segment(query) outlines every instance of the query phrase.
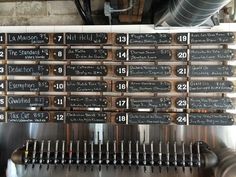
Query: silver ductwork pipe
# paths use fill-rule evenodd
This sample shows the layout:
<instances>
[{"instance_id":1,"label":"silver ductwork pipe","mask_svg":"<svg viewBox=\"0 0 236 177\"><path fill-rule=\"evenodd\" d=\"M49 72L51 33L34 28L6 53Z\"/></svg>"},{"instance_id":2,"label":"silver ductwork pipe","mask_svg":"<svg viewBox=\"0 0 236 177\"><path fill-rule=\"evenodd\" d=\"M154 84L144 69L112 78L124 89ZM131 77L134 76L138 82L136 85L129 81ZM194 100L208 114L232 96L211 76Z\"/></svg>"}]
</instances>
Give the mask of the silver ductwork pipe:
<instances>
[{"instance_id":1,"label":"silver ductwork pipe","mask_svg":"<svg viewBox=\"0 0 236 177\"><path fill-rule=\"evenodd\" d=\"M198 26L203 24L223 7L228 4L231 0L170 0L167 10L167 13L165 13L164 17L158 20L156 24L158 25L159 24L165 21L169 26Z\"/></svg>"}]
</instances>

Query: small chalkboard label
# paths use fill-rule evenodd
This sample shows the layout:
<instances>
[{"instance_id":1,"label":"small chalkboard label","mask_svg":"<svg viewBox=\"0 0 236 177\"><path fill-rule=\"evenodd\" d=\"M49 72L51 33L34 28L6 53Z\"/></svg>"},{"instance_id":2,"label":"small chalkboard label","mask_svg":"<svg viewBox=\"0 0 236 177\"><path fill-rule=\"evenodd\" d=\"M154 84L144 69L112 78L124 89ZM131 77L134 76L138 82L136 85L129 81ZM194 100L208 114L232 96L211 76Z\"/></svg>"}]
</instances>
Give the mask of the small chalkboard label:
<instances>
[{"instance_id":1,"label":"small chalkboard label","mask_svg":"<svg viewBox=\"0 0 236 177\"><path fill-rule=\"evenodd\" d=\"M10 75L18 75L27 76L25 75L30 76L45 76L49 74L49 66L47 65L30 65L28 64L24 65L12 64L8 64L7 67L7 74Z\"/></svg>"},{"instance_id":2,"label":"small chalkboard label","mask_svg":"<svg viewBox=\"0 0 236 177\"><path fill-rule=\"evenodd\" d=\"M103 81L78 81L72 80L74 81L66 81L66 91L69 92L106 92L108 88L107 82Z\"/></svg>"},{"instance_id":3,"label":"small chalkboard label","mask_svg":"<svg viewBox=\"0 0 236 177\"><path fill-rule=\"evenodd\" d=\"M141 62L150 61L169 61L171 59L172 55L172 54L171 50L167 49L129 49L129 60L132 61L143 61Z\"/></svg>"},{"instance_id":4,"label":"small chalkboard label","mask_svg":"<svg viewBox=\"0 0 236 177\"><path fill-rule=\"evenodd\" d=\"M171 98L167 97L156 97L154 98L130 98L129 101L129 108L133 109L146 108L151 108L156 109L154 108L166 109L170 108L172 103L171 100Z\"/></svg>"},{"instance_id":5,"label":"small chalkboard label","mask_svg":"<svg viewBox=\"0 0 236 177\"><path fill-rule=\"evenodd\" d=\"M234 123L234 118L232 114L222 113L191 113L189 116L189 124L192 125L207 125L205 126L212 125L222 125L220 126L227 125L233 125Z\"/></svg>"},{"instance_id":6,"label":"small chalkboard label","mask_svg":"<svg viewBox=\"0 0 236 177\"><path fill-rule=\"evenodd\" d=\"M49 99L48 97L36 96L38 97L32 96L9 96L8 95L7 100L8 107L13 108L19 108L36 107L48 107L49 105Z\"/></svg>"},{"instance_id":7,"label":"small chalkboard label","mask_svg":"<svg viewBox=\"0 0 236 177\"><path fill-rule=\"evenodd\" d=\"M10 111L8 112L7 113L7 118L8 122L21 123L26 123L30 122L37 123L43 123L48 122L49 118L49 114L48 112L32 111L33 112L25 111L17 111L19 112L14 111Z\"/></svg>"},{"instance_id":8,"label":"small chalkboard label","mask_svg":"<svg viewBox=\"0 0 236 177\"><path fill-rule=\"evenodd\" d=\"M232 99L227 97L190 97L189 100L189 108L192 109L215 109L219 110L219 109L223 110L230 109L234 109L235 107Z\"/></svg>"},{"instance_id":9,"label":"small chalkboard label","mask_svg":"<svg viewBox=\"0 0 236 177\"><path fill-rule=\"evenodd\" d=\"M170 114L160 113L128 113L128 124L169 124L171 122L171 118Z\"/></svg>"},{"instance_id":10,"label":"small chalkboard label","mask_svg":"<svg viewBox=\"0 0 236 177\"><path fill-rule=\"evenodd\" d=\"M150 44L150 45L161 44L170 44L172 42L172 38L171 34L167 33L130 33L129 36L129 44L145 45Z\"/></svg>"},{"instance_id":11,"label":"small chalkboard label","mask_svg":"<svg viewBox=\"0 0 236 177\"><path fill-rule=\"evenodd\" d=\"M7 54L8 54L7 58L10 60L48 60L49 58L49 50L47 49L7 49Z\"/></svg>"},{"instance_id":12,"label":"small chalkboard label","mask_svg":"<svg viewBox=\"0 0 236 177\"><path fill-rule=\"evenodd\" d=\"M232 92L234 90L234 86L232 82L230 81L190 81L189 86L190 86L189 88L190 92L206 92L204 93L211 92Z\"/></svg>"},{"instance_id":13,"label":"small chalkboard label","mask_svg":"<svg viewBox=\"0 0 236 177\"><path fill-rule=\"evenodd\" d=\"M66 75L69 76L106 76L108 72L108 70L107 66L103 65L67 65L66 68Z\"/></svg>"},{"instance_id":14,"label":"small chalkboard label","mask_svg":"<svg viewBox=\"0 0 236 177\"><path fill-rule=\"evenodd\" d=\"M228 66L216 65L191 65L189 69L189 75L193 77L193 76L197 77L201 76L202 77L217 76L221 77L226 76L232 76L234 75L234 71L232 66L226 65Z\"/></svg>"},{"instance_id":15,"label":"small chalkboard label","mask_svg":"<svg viewBox=\"0 0 236 177\"><path fill-rule=\"evenodd\" d=\"M159 65L155 66L151 65L130 65L129 68L129 76L154 76L152 77L159 76L170 76L172 71L172 70L171 66L165 65Z\"/></svg>"},{"instance_id":16,"label":"small chalkboard label","mask_svg":"<svg viewBox=\"0 0 236 177\"><path fill-rule=\"evenodd\" d=\"M223 61L232 60L234 57L234 53L233 49L191 49L190 52L190 60L195 61Z\"/></svg>"},{"instance_id":17,"label":"small chalkboard label","mask_svg":"<svg viewBox=\"0 0 236 177\"><path fill-rule=\"evenodd\" d=\"M97 96L70 96L68 97L67 98L66 103L67 107L72 107L89 108L87 107L96 108L103 108L107 107L107 99L105 97Z\"/></svg>"},{"instance_id":18,"label":"small chalkboard label","mask_svg":"<svg viewBox=\"0 0 236 177\"><path fill-rule=\"evenodd\" d=\"M197 44L208 43L212 44L213 43L220 44L229 43L233 43L235 39L235 36L233 32L203 32L199 33L190 33L190 43L193 44Z\"/></svg>"},{"instance_id":19,"label":"small chalkboard label","mask_svg":"<svg viewBox=\"0 0 236 177\"><path fill-rule=\"evenodd\" d=\"M131 92L170 92L171 90L171 83L167 81L129 81L128 87L128 91Z\"/></svg>"},{"instance_id":20,"label":"small chalkboard label","mask_svg":"<svg viewBox=\"0 0 236 177\"><path fill-rule=\"evenodd\" d=\"M108 50L106 49L67 49L66 52L66 58L68 59L81 60L85 59L86 60L90 59L93 60L100 60L107 59L108 55Z\"/></svg>"},{"instance_id":21,"label":"small chalkboard label","mask_svg":"<svg viewBox=\"0 0 236 177\"><path fill-rule=\"evenodd\" d=\"M66 33L65 36L66 40L66 44L103 44L107 43L108 39L108 37L107 33Z\"/></svg>"},{"instance_id":22,"label":"small chalkboard label","mask_svg":"<svg viewBox=\"0 0 236 177\"><path fill-rule=\"evenodd\" d=\"M7 43L10 44L48 44L49 40L49 38L48 34L44 33L7 33Z\"/></svg>"},{"instance_id":23,"label":"small chalkboard label","mask_svg":"<svg viewBox=\"0 0 236 177\"><path fill-rule=\"evenodd\" d=\"M73 111L75 112L66 112L66 123L106 123L107 115L107 113L101 112L77 112Z\"/></svg>"},{"instance_id":24,"label":"small chalkboard label","mask_svg":"<svg viewBox=\"0 0 236 177\"><path fill-rule=\"evenodd\" d=\"M32 92L40 92L40 91L42 92L49 91L49 85L48 81L44 81L28 80L9 80L7 81L8 91L23 92L21 91Z\"/></svg>"}]
</instances>

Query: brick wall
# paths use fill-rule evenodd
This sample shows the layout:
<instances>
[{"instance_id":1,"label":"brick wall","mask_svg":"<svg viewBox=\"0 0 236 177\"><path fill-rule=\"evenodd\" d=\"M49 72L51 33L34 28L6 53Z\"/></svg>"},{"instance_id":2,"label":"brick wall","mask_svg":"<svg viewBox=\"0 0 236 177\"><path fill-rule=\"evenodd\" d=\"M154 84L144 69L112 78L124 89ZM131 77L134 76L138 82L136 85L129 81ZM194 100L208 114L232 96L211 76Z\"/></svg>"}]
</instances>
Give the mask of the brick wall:
<instances>
[{"instance_id":1,"label":"brick wall","mask_svg":"<svg viewBox=\"0 0 236 177\"><path fill-rule=\"evenodd\" d=\"M61 1L63 0L57 1L23 1L19 2L15 1L7 2L8 1L0 2L0 25L78 25L83 23L79 14L74 4L74 1L69 0ZM104 0L92 0L92 7L93 11L101 10L103 7Z\"/></svg>"}]
</instances>

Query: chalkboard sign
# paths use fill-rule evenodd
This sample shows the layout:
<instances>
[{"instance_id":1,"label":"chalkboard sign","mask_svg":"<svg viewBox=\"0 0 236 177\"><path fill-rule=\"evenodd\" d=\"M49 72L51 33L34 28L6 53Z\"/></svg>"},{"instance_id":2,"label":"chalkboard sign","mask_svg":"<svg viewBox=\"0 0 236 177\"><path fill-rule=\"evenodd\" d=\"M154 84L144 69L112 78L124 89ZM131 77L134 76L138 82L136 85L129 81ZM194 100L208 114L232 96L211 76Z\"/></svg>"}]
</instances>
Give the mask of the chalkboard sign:
<instances>
[{"instance_id":1,"label":"chalkboard sign","mask_svg":"<svg viewBox=\"0 0 236 177\"><path fill-rule=\"evenodd\" d=\"M71 96L67 97L66 103L67 107L75 107L86 108L88 107L103 108L107 107L107 99L105 97L95 96L97 97L93 96Z\"/></svg>"},{"instance_id":2,"label":"chalkboard sign","mask_svg":"<svg viewBox=\"0 0 236 177\"><path fill-rule=\"evenodd\" d=\"M66 58L69 59L81 60L84 59L88 60L89 59L93 59L97 60L96 59L100 60L105 59L108 57L108 50L106 49L66 49Z\"/></svg>"},{"instance_id":3,"label":"chalkboard sign","mask_svg":"<svg viewBox=\"0 0 236 177\"><path fill-rule=\"evenodd\" d=\"M129 113L128 116L129 116L128 123L131 124L169 124L171 120L171 118L170 114L158 113Z\"/></svg>"},{"instance_id":4,"label":"chalkboard sign","mask_svg":"<svg viewBox=\"0 0 236 177\"><path fill-rule=\"evenodd\" d=\"M10 75L20 75L27 76L25 75L30 76L44 76L49 74L49 66L47 65L30 65L28 64L24 65L12 64L8 64L7 67L7 74Z\"/></svg>"},{"instance_id":5,"label":"chalkboard sign","mask_svg":"<svg viewBox=\"0 0 236 177\"><path fill-rule=\"evenodd\" d=\"M172 101L171 103L171 98L167 97L156 97L154 98L130 98L129 101L129 108L133 109L146 108L164 108L166 109L171 107Z\"/></svg>"},{"instance_id":6,"label":"chalkboard sign","mask_svg":"<svg viewBox=\"0 0 236 177\"><path fill-rule=\"evenodd\" d=\"M36 123L43 123L48 122L49 117L49 113L48 112L32 111L33 112L25 111L18 111L20 112L13 111L9 111L11 112L7 112L7 118L8 122L23 123L31 122Z\"/></svg>"},{"instance_id":7,"label":"chalkboard sign","mask_svg":"<svg viewBox=\"0 0 236 177\"><path fill-rule=\"evenodd\" d=\"M214 43L218 44L219 43L233 43L235 39L235 36L233 32L203 32L199 33L190 33L190 42L191 44L195 44L212 43L210 44Z\"/></svg>"},{"instance_id":8,"label":"chalkboard sign","mask_svg":"<svg viewBox=\"0 0 236 177\"><path fill-rule=\"evenodd\" d=\"M129 36L129 44L145 45L150 44L154 45L157 44L171 44L172 40L172 38L171 34L165 33L130 33Z\"/></svg>"},{"instance_id":9,"label":"chalkboard sign","mask_svg":"<svg viewBox=\"0 0 236 177\"><path fill-rule=\"evenodd\" d=\"M234 90L234 86L232 82L230 81L190 81L189 86L190 86L189 90L191 91L189 92L232 92Z\"/></svg>"},{"instance_id":10,"label":"chalkboard sign","mask_svg":"<svg viewBox=\"0 0 236 177\"><path fill-rule=\"evenodd\" d=\"M170 76L172 71L171 68L172 70L171 66L165 65L159 65L155 66L151 65L130 65L129 68L129 76L154 76L152 77L159 76Z\"/></svg>"},{"instance_id":11,"label":"chalkboard sign","mask_svg":"<svg viewBox=\"0 0 236 177\"><path fill-rule=\"evenodd\" d=\"M48 81L44 81L28 80L8 80L7 83L8 91L12 91L19 92L23 91L26 92L32 92L49 91L49 85Z\"/></svg>"},{"instance_id":12,"label":"chalkboard sign","mask_svg":"<svg viewBox=\"0 0 236 177\"><path fill-rule=\"evenodd\" d=\"M5 96L0 96L0 107L5 107L6 105L6 103Z\"/></svg>"},{"instance_id":13,"label":"chalkboard sign","mask_svg":"<svg viewBox=\"0 0 236 177\"><path fill-rule=\"evenodd\" d=\"M48 97L36 96L38 97L32 96L9 96L8 95L7 100L8 107L13 108L19 108L36 107L48 107L49 105L49 99Z\"/></svg>"},{"instance_id":14,"label":"chalkboard sign","mask_svg":"<svg viewBox=\"0 0 236 177\"><path fill-rule=\"evenodd\" d=\"M66 75L69 76L106 76L108 71L107 66L101 65L67 65L66 68Z\"/></svg>"},{"instance_id":15,"label":"chalkboard sign","mask_svg":"<svg viewBox=\"0 0 236 177\"><path fill-rule=\"evenodd\" d=\"M129 49L129 60L132 61L143 61L141 62L150 61L169 61L171 59L172 55L172 54L171 50L167 49Z\"/></svg>"},{"instance_id":16,"label":"chalkboard sign","mask_svg":"<svg viewBox=\"0 0 236 177\"><path fill-rule=\"evenodd\" d=\"M190 52L190 60L193 61L223 61L232 60L234 57L234 51L231 49L191 49Z\"/></svg>"},{"instance_id":17,"label":"chalkboard sign","mask_svg":"<svg viewBox=\"0 0 236 177\"><path fill-rule=\"evenodd\" d=\"M128 86L128 91L131 92L170 92L171 90L171 83L167 81L129 81Z\"/></svg>"},{"instance_id":18,"label":"chalkboard sign","mask_svg":"<svg viewBox=\"0 0 236 177\"><path fill-rule=\"evenodd\" d=\"M69 92L106 92L108 87L107 82L103 81L78 81L72 80L74 81L66 81L66 91Z\"/></svg>"},{"instance_id":19,"label":"chalkboard sign","mask_svg":"<svg viewBox=\"0 0 236 177\"><path fill-rule=\"evenodd\" d=\"M107 113L101 112L66 112L66 123L106 123L107 115Z\"/></svg>"},{"instance_id":20,"label":"chalkboard sign","mask_svg":"<svg viewBox=\"0 0 236 177\"><path fill-rule=\"evenodd\" d=\"M189 100L189 108L194 109L224 109L222 110L229 109L234 109L235 107L232 99L231 98L223 97L190 97Z\"/></svg>"},{"instance_id":21,"label":"chalkboard sign","mask_svg":"<svg viewBox=\"0 0 236 177\"><path fill-rule=\"evenodd\" d=\"M192 125L207 125L205 126L212 125L233 125L234 123L234 119L232 114L222 113L201 113L191 113L189 116L189 124Z\"/></svg>"},{"instance_id":22,"label":"chalkboard sign","mask_svg":"<svg viewBox=\"0 0 236 177\"><path fill-rule=\"evenodd\" d=\"M49 58L49 50L47 49L7 49L7 54L8 54L7 58L10 60L48 60Z\"/></svg>"},{"instance_id":23,"label":"chalkboard sign","mask_svg":"<svg viewBox=\"0 0 236 177\"><path fill-rule=\"evenodd\" d=\"M66 44L103 44L107 43L108 39L108 37L107 33L66 33L65 36L66 40Z\"/></svg>"},{"instance_id":24,"label":"chalkboard sign","mask_svg":"<svg viewBox=\"0 0 236 177\"><path fill-rule=\"evenodd\" d=\"M7 33L7 43L10 44L48 44L49 40L49 38L48 34L44 33Z\"/></svg>"},{"instance_id":25,"label":"chalkboard sign","mask_svg":"<svg viewBox=\"0 0 236 177\"><path fill-rule=\"evenodd\" d=\"M234 71L232 66L213 65L191 65L189 69L189 75L192 76L198 77L199 76L203 77L214 76L232 76L234 75Z\"/></svg>"}]
</instances>

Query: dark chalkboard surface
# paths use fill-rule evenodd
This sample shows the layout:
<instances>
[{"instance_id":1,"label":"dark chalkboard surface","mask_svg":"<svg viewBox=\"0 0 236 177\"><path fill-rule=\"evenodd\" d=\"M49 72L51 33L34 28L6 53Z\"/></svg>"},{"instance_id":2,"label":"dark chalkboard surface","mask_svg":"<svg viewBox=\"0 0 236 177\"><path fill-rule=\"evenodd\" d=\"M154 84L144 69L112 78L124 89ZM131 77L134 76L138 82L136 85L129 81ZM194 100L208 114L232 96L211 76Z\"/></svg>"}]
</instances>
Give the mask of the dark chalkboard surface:
<instances>
[{"instance_id":1,"label":"dark chalkboard surface","mask_svg":"<svg viewBox=\"0 0 236 177\"><path fill-rule=\"evenodd\" d=\"M99 59L99 60L106 59L108 56L108 50L106 49L66 49L66 58L69 59L81 60L84 59L88 60L89 59L96 59L94 60Z\"/></svg>"},{"instance_id":2,"label":"dark chalkboard surface","mask_svg":"<svg viewBox=\"0 0 236 177\"><path fill-rule=\"evenodd\" d=\"M172 38L171 34L165 33L130 33L129 36L129 44L145 45L150 44L170 44L172 42Z\"/></svg>"},{"instance_id":3,"label":"dark chalkboard surface","mask_svg":"<svg viewBox=\"0 0 236 177\"><path fill-rule=\"evenodd\" d=\"M189 124L192 125L225 125L233 125L234 121L233 116L232 114L222 113L191 113L189 116Z\"/></svg>"},{"instance_id":4,"label":"dark chalkboard surface","mask_svg":"<svg viewBox=\"0 0 236 177\"><path fill-rule=\"evenodd\" d=\"M43 123L47 122L49 118L49 114L48 112L32 111L33 112L25 111L17 111L19 112L9 111L11 112L7 112L7 118L8 122L23 123L30 122L39 123Z\"/></svg>"},{"instance_id":5,"label":"dark chalkboard surface","mask_svg":"<svg viewBox=\"0 0 236 177\"><path fill-rule=\"evenodd\" d=\"M190 33L190 43L193 44L212 43L233 43L235 39L235 36L233 32L202 32L200 33Z\"/></svg>"},{"instance_id":6,"label":"dark chalkboard surface","mask_svg":"<svg viewBox=\"0 0 236 177\"><path fill-rule=\"evenodd\" d=\"M172 71L171 68L172 70L171 66L165 65L160 65L154 66L150 65L146 66L148 65L130 65L129 68L129 76L154 76L152 77L159 76L170 76Z\"/></svg>"},{"instance_id":7,"label":"dark chalkboard surface","mask_svg":"<svg viewBox=\"0 0 236 177\"><path fill-rule=\"evenodd\" d=\"M8 107L14 108L18 108L35 107L48 107L49 105L49 98L47 97L39 96L35 97L37 96L9 96L8 95L7 100Z\"/></svg>"},{"instance_id":8,"label":"dark chalkboard surface","mask_svg":"<svg viewBox=\"0 0 236 177\"><path fill-rule=\"evenodd\" d=\"M67 81L66 84L66 91L69 92L106 92L108 87L107 82L103 81L78 81L72 80L74 81Z\"/></svg>"},{"instance_id":9,"label":"dark chalkboard surface","mask_svg":"<svg viewBox=\"0 0 236 177\"><path fill-rule=\"evenodd\" d=\"M19 59L24 60L48 60L49 58L49 50L47 49L7 49L8 56L6 57L10 60L21 60Z\"/></svg>"},{"instance_id":10,"label":"dark chalkboard surface","mask_svg":"<svg viewBox=\"0 0 236 177\"><path fill-rule=\"evenodd\" d=\"M7 33L7 43L10 44L48 44L49 40L49 37L47 33Z\"/></svg>"},{"instance_id":11,"label":"dark chalkboard surface","mask_svg":"<svg viewBox=\"0 0 236 177\"><path fill-rule=\"evenodd\" d=\"M171 50L167 49L129 49L129 60L132 61L144 61L142 62L149 61L169 61L171 59L172 55L172 54Z\"/></svg>"},{"instance_id":12,"label":"dark chalkboard surface","mask_svg":"<svg viewBox=\"0 0 236 177\"><path fill-rule=\"evenodd\" d=\"M107 106L107 99L105 97L95 96L97 97L93 96L69 96L68 98L67 96L67 100L66 103L67 107L79 107L83 108L92 107L101 108L99 107L103 108Z\"/></svg>"},{"instance_id":13,"label":"dark chalkboard surface","mask_svg":"<svg viewBox=\"0 0 236 177\"><path fill-rule=\"evenodd\" d=\"M108 37L107 33L67 33L65 34L66 44L103 44L107 43Z\"/></svg>"},{"instance_id":14,"label":"dark chalkboard surface","mask_svg":"<svg viewBox=\"0 0 236 177\"><path fill-rule=\"evenodd\" d=\"M8 64L7 67L7 74L10 75L19 75L36 76L44 76L49 74L49 66L47 65L30 65L28 64L24 65L12 64Z\"/></svg>"},{"instance_id":15,"label":"dark chalkboard surface","mask_svg":"<svg viewBox=\"0 0 236 177\"><path fill-rule=\"evenodd\" d=\"M234 75L234 71L232 66L212 65L191 65L189 69L189 75L192 76L198 77L199 76L203 77L214 76L232 76Z\"/></svg>"},{"instance_id":16,"label":"dark chalkboard surface","mask_svg":"<svg viewBox=\"0 0 236 177\"><path fill-rule=\"evenodd\" d=\"M67 65L66 68L66 75L69 76L106 76L108 71L107 66L101 65Z\"/></svg>"},{"instance_id":17,"label":"dark chalkboard surface","mask_svg":"<svg viewBox=\"0 0 236 177\"><path fill-rule=\"evenodd\" d=\"M66 123L106 123L107 115L107 113L101 112L66 112Z\"/></svg>"},{"instance_id":18,"label":"dark chalkboard surface","mask_svg":"<svg viewBox=\"0 0 236 177\"><path fill-rule=\"evenodd\" d=\"M128 116L129 116L128 123L131 124L169 124L171 119L171 118L170 114L153 113L129 113Z\"/></svg>"},{"instance_id":19,"label":"dark chalkboard surface","mask_svg":"<svg viewBox=\"0 0 236 177\"><path fill-rule=\"evenodd\" d=\"M190 52L190 60L195 61L223 61L232 60L234 57L234 51L231 49L191 49Z\"/></svg>"},{"instance_id":20,"label":"dark chalkboard surface","mask_svg":"<svg viewBox=\"0 0 236 177\"><path fill-rule=\"evenodd\" d=\"M129 103L129 108L133 109L144 108L166 108L166 109L171 107L172 101L171 103L171 98L167 97L156 97L154 98L130 98Z\"/></svg>"},{"instance_id":21,"label":"dark chalkboard surface","mask_svg":"<svg viewBox=\"0 0 236 177\"><path fill-rule=\"evenodd\" d=\"M171 88L171 83L167 81L129 81L128 86L128 91L131 92L170 92Z\"/></svg>"},{"instance_id":22,"label":"dark chalkboard surface","mask_svg":"<svg viewBox=\"0 0 236 177\"><path fill-rule=\"evenodd\" d=\"M190 92L232 92L234 90L234 86L232 82L230 81L190 81L189 86L190 84Z\"/></svg>"},{"instance_id":23,"label":"dark chalkboard surface","mask_svg":"<svg viewBox=\"0 0 236 177\"><path fill-rule=\"evenodd\" d=\"M192 109L224 109L222 110L229 109L234 109L235 107L232 99L227 97L190 97L189 100L189 108Z\"/></svg>"},{"instance_id":24,"label":"dark chalkboard surface","mask_svg":"<svg viewBox=\"0 0 236 177\"><path fill-rule=\"evenodd\" d=\"M19 92L23 91L30 92L49 91L49 85L48 81L44 81L28 80L9 80L7 81L8 85L7 83L8 89L8 91L14 91L18 92L19 90Z\"/></svg>"}]
</instances>

